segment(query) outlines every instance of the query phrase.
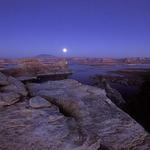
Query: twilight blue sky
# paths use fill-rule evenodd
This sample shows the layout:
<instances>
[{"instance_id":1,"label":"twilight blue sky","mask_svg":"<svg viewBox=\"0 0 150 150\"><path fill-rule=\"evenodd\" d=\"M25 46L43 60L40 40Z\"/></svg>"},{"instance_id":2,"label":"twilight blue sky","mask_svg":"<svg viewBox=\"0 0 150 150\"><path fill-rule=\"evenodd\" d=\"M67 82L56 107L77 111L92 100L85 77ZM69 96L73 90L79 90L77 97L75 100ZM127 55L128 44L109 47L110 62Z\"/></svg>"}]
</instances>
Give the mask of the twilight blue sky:
<instances>
[{"instance_id":1,"label":"twilight blue sky","mask_svg":"<svg viewBox=\"0 0 150 150\"><path fill-rule=\"evenodd\" d=\"M0 57L14 57L35 55L43 53L62 56L61 48L65 47L69 49L67 56L85 56L108 57L145 56L150 57L150 0L0 0Z\"/></svg>"}]
</instances>

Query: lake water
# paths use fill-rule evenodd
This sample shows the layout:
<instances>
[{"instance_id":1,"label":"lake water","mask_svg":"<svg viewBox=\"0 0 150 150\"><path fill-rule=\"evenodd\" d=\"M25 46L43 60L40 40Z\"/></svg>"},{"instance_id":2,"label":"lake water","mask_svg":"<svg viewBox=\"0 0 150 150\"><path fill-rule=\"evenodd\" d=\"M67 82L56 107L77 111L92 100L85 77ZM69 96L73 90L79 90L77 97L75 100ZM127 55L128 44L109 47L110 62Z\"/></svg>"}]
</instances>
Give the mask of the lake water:
<instances>
[{"instance_id":1,"label":"lake water","mask_svg":"<svg viewBox=\"0 0 150 150\"><path fill-rule=\"evenodd\" d=\"M83 65L74 63L71 63L70 62L69 67L73 72L74 73L70 76L69 77L70 79L74 79L80 81L80 82L85 84L89 84L93 83L91 81L91 77L95 76L96 75L118 75L114 73L110 73L110 71L114 71L126 69L130 68L134 69L132 68L149 69L150 69L150 64L146 64L132 65L109 65L97 66Z\"/></svg>"}]
</instances>

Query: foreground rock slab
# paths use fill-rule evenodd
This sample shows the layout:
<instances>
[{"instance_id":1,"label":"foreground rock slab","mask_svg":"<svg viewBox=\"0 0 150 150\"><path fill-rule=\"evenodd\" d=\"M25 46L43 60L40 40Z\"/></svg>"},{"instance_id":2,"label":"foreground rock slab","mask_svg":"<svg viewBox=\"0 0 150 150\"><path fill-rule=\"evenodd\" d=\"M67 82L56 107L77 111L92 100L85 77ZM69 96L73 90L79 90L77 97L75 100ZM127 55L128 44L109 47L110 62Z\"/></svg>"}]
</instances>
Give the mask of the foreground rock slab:
<instances>
[{"instance_id":1,"label":"foreground rock slab","mask_svg":"<svg viewBox=\"0 0 150 150\"><path fill-rule=\"evenodd\" d=\"M12 148L16 150L95 150L99 148L100 143L98 140L97 142L90 145L86 142L85 141L82 145L80 142L80 132L77 127L75 120L71 118L66 117L60 113L58 107L54 106L54 105L48 108L38 109L34 109L30 107L28 107L28 101L24 101L11 106L12 107L7 107L5 110L1 110L0 113L0 148L2 150L12 150Z\"/></svg>"},{"instance_id":2,"label":"foreground rock slab","mask_svg":"<svg viewBox=\"0 0 150 150\"><path fill-rule=\"evenodd\" d=\"M96 143L99 138L101 142L100 149L104 147L109 150L135 149L140 150L145 150L150 148L150 137L148 133L135 121L128 115L122 111L106 97L106 94L104 90L97 88L85 85L73 80L64 80L60 81L51 81L41 84L28 84L28 88L32 96L40 96L48 100L53 104L57 106L64 115L74 118L79 129L81 134L80 141L81 146L87 140L89 144Z\"/></svg>"},{"instance_id":3,"label":"foreground rock slab","mask_svg":"<svg viewBox=\"0 0 150 150\"><path fill-rule=\"evenodd\" d=\"M0 150L12 150L12 148L16 150L149 150L150 146L150 135L135 121L129 116L118 108L111 100L107 98L105 90L90 86L84 85L74 80L51 81L39 84L35 83L29 83L25 85L16 79L11 77L6 77L9 84L10 85L0 86Z\"/></svg>"}]
</instances>

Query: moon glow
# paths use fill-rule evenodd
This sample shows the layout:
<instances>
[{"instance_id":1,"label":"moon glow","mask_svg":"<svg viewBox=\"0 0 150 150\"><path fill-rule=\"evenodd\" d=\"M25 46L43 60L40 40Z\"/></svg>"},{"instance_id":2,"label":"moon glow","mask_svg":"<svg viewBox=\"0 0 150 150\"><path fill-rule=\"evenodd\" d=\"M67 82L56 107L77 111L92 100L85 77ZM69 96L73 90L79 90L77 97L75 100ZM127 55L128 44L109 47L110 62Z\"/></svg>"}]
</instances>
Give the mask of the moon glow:
<instances>
[{"instance_id":1,"label":"moon glow","mask_svg":"<svg viewBox=\"0 0 150 150\"><path fill-rule=\"evenodd\" d=\"M67 53L68 49L66 48L64 48L62 49L63 53Z\"/></svg>"}]
</instances>

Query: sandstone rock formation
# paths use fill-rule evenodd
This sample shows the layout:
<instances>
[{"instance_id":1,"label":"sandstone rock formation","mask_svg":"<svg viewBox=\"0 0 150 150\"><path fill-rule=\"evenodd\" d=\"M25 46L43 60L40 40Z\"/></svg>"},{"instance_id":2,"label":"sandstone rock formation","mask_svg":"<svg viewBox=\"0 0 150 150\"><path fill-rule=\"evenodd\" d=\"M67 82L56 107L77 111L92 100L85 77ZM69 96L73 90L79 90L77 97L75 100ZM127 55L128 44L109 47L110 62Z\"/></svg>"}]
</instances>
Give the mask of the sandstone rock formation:
<instances>
[{"instance_id":1,"label":"sandstone rock formation","mask_svg":"<svg viewBox=\"0 0 150 150\"><path fill-rule=\"evenodd\" d=\"M20 95L16 93L12 92L4 92L6 93L0 92L0 109L2 107L11 105L19 101L20 99Z\"/></svg>"},{"instance_id":2,"label":"sandstone rock formation","mask_svg":"<svg viewBox=\"0 0 150 150\"><path fill-rule=\"evenodd\" d=\"M0 86L7 85L8 85L7 77L5 75L0 72Z\"/></svg>"},{"instance_id":3,"label":"sandstone rock formation","mask_svg":"<svg viewBox=\"0 0 150 150\"><path fill-rule=\"evenodd\" d=\"M6 74L16 77L34 77L40 74L46 74L58 72L63 72L68 71L68 65L66 60L62 58L54 57L33 57L29 58L24 58L16 59L15 62L15 67L7 67L10 66L9 61L7 66L4 65L4 69L2 70L1 71ZM1 62L0 64L2 64Z\"/></svg>"},{"instance_id":4,"label":"sandstone rock formation","mask_svg":"<svg viewBox=\"0 0 150 150\"><path fill-rule=\"evenodd\" d=\"M57 107L53 106L49 108L37 109L27 108L28 102L21 102L13 106L9 107L4 111L1 111L0 116L0 124L1 122L0 131L0 149L2 150L6 149L8 150L12 150L12 148L16 150L23 150L21 149L28 150L82 150L93 150L98 148L100 144L98 141L96 146L96 144L91 145L91 147L88 147L88 143L84 143L83 145L80 145L80 143L74 143L75 140L79 141L78 140L80 134L79 134L74 120L70 118L68 118L62 115L59 111Z\"/></svg>"},{"instance_id":5,"label":"sandstone rock formation","mask_svg":"<svg viewBox=\"0 0 150 150\"><path fill-rule=\"evenodd\" d=\"M24 84L16 79L12 77L5 76L4 74L0 73L0 84L1 82L0 87L0 107L7 106L11 105L19 101L20 100L22 99L20 98L27 96L27 94L28 94Z\"/></svg>"},{"instance_id":6,"label":"sandstone rock formation","mask_svg":"<svg viewBox=\"0 0 150 150\"><path fill-rule=\"evenodd\" d=\"M59 107L60 111L67 116L74 118L80 130L81 135L80 139L83 139L79 142L82 144L86 141L91 145L90 143L96 143L97 139L101 139L101 146L111 150L132 149L145 149L150 147L150 137L143 128L130 117L125 113L118 108L107 98L104 90L96 88L89 86L83 85L73 80L65 80L61 81L53 81L41 84L27 84L31 95L36 96L38 95L48 100L55 105Z\"/></svg>"},{"instance_id":7,"label":"sandstone rock formation","mask_svg":"<svg viewBox=\"0 0 150 150\"><path fill-rule=\"evenodd\" d=\"M119 59L115 58L94 58L88 57L90 58L84 57L74 57L70 58L67 58L71 61L82 64L93 65L109 65L124 64L150 64L150 58L137 57L125 58L117 58Z\"/></svg>"},{"instance_id":8,"label":"sandstone rock formation","mask_svg":"<svg viewBox=\"0 0 150 150\"><path fill-rule=\"evenodd\" d=\"M28 83L26 86L16 79L3 75L9 85L0 86L0 137L0 149L3 150L34 150L88 150L117 150L128 149L145 150L150 148L150 135L135 121L129 116L118 108L108 99L104 90L95 87L84 85L74 80L51 81L39 84L37 83Z\"/></svg>"}]
</instances>

